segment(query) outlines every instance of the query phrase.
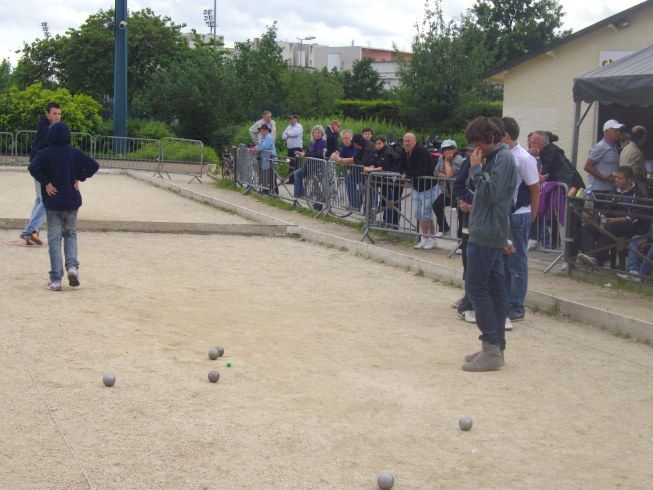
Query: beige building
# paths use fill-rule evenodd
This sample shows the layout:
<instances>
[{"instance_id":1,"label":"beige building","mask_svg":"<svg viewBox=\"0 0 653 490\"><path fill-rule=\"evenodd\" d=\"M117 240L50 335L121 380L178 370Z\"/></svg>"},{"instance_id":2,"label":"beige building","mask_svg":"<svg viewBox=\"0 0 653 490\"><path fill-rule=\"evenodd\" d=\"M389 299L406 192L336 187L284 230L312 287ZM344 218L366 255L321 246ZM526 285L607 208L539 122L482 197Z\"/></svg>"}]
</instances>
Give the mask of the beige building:
<instances>
[{"instance_id":1,"label":"beige building","mask_svg":"<svg viewBox=\"0 0 653 490\"><path fill-rule=\"evenodd\" d=\"M521 126L521 141L525 146L526 135L533 130L550 130L561 138L558 143L571 160L571 148L574 125L574 104L572 94L573 79L606 64L633 53L653 44L653 0L648 0L570 35L543 49L498 68L488 75L487 80L503 85L504 100L503 115L515 117ZM582 168L589 150L597 139L604 121L615 117L628 125L643 124L653 130L653 108L629 108L613 105L594 105L580 127L579 141L578 166Z\"/></svg>"}]
</instances>

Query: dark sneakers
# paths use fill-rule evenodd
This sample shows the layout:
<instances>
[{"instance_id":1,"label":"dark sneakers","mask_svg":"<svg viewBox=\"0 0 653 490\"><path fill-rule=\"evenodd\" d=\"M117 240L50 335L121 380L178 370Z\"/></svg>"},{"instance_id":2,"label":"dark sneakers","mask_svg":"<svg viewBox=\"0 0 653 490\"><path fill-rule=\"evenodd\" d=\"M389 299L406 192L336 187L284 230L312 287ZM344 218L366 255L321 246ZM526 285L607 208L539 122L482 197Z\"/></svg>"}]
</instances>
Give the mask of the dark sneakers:
<instances>
[{"instance_id":1,"label":"dark sneakers","mask_svg":"<svg viewBox=\"0 0 653 490\"><path fill-rule=\"evenodd\" d=\"M72 287L76 287L80 286L79 275L78 269L74 267L71 267L67 269L67 273L69 284Z\"/></svg>"},{"instance_id":2,"label":"dark sneakers","mask_svg":"<svg viewBox=\"0 0 653 490\"><path fill-rule=\"evenodd\" d=\"M43 242L39 239L39 235L35 232L30 232L32 233L21 233L20 238L24 240L28 246L33 245L43 245Z\"/></svg>"},{"instance_id":3,"label":"dark sneakers","mask_svg":"<svg viewBox=\"0 0 653 490\"><path fill-rule=\"evenodd\" d=\"M509 320L513 322L522 321L525 319L525 312L521 311L523 312L509 312L508 316Z\"/></svg>"}]
</instances>

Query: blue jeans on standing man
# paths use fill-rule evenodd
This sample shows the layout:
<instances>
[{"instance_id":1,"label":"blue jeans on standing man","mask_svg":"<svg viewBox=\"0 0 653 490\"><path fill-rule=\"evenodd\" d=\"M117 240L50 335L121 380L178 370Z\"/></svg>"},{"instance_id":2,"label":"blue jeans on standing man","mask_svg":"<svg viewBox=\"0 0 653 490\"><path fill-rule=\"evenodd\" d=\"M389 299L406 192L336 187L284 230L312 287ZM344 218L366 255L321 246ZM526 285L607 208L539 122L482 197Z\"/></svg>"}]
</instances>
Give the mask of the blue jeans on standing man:
<instances>
[{"instance_id":1,"label":"blue jeans on standing man","mask_svg":"<svg viewBox=\"0 0 653 490\"><path fill-rule=\"evenodd\" d=\"M79 263L77 257L77 238L76 234L77 220L77 210L69 211L59 211L47 210L48 238L48 245L51 265L50 278L51 282L60 282L64 274L61 250L61 243L63 238L66 271L71 267L79 268Z\"/></svg>"},{"instance_id":2,"label":"blue jeans on standing man","mask_svg":"<svg viewBox=\"0 0 653 490\"><path fill-rule=\"evenodd\" d=\"M519 315L523 314L525 311L524 303L528 284L528 273L527 250L531 219L530 213L510 215L510 228L509 237L513 244L515 252L506 256L506 286L508 297L508 316Z\"/></svg>"},{"instance_id":3,"label":"blue jeans on standing man","mask_svg":"<svg viewBox=\"0 0 653 490\"><path fill-rule=\"evenodd\" d=\"M503 250L499 248L492 248L477 244L469 241L467 245L467 267L465 277L465 291L474 311L477 325L481 332L480 340L499 346L502 350L506 348L505 331L505 324L507 305L507 297L505 283Z\"/></svg>"},{"instance_id":4,"label":"blue jeans on standing man","mask_svg":"<svg viewBox=\"0 0 653 490\"><path fill-rule=\"evenodd\" d=\"M41 185L38 181L34 180L36 195L29 222L27 224L21 234L29 234L33 232L39 233L39 230L46 213L42 202Z\"/></svg>"}]
</instances>

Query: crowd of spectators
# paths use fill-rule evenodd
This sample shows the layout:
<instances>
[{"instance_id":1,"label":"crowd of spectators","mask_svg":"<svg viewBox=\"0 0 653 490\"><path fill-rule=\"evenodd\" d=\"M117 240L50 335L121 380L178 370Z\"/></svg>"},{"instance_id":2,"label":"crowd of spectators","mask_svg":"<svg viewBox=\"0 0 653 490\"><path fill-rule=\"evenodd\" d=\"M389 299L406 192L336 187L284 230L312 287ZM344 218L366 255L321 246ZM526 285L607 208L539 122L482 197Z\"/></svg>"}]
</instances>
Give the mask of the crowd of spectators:
<instances>
[{"instance_id":1,"label":"crowd of spectators","mask_svg":"<svg viewBox=\"0 0 653 490\"><path fill-rule=\"evenodd\" d=\"M626 132L624 125L615 120L605 121L602 137L590 150L584 169L587 173L587 183L556 142L559 138L550 131L539 130L528 133L526 149L517 142L521 132L517 121L509 117L489 119L501 134L500 142L506 145L515 160L517 182L510 222L510 239L514 250L506 260L509 270L509 318L518 319L524 312L523 299L527 285L527 251L537 247L552 248L562 241L558 235L558 222L565 220L555 203L567 201L558 183L566 184L571 198L619 200L617 204L595 207L595 221L573 217L570 225L573 232L572 254L582 264L600 266L609 260L614 267L614 238L632 239L635 248L645 255L650 253L651 219L625 210L628 204L648 195L647 189L653 182L647 178L643 148L647 137L647 130L639 124ZM339 121L333 119L325 126L317 125L311 129L311 142L309 148L303 148L303 129L296 115L292 115L280 138L286 143L292 171L288 182L294 185L294 198L303 196L303 175L293 159L298 156L329 160L345 166L344 187L349 208L360 212L364 206L366 176L375 172L393 172L399 179L390 179L377 190L384 221L389 227L399 228L400 206L405 181L412 186L411 212L420 234L416 249L433 249L436 245L436 239L452 235L446 209L456 210L457 218L456 238L461 242L458 251L466 263L466 220L473 201L469 183L469 156L474 147L459 148L455 140L447 139L441 143L437 160L411 132L405 135L400 144L390 145L385 136L374 136L370 127L357 134L342 128ZM250 129L250 135L260 149L267 148L276 131L271 112L267 111ZM650 274L650 265L641 255L632 253L627 258L622 246L620 266L633 275Z\"/></svg>"}]
</instances>

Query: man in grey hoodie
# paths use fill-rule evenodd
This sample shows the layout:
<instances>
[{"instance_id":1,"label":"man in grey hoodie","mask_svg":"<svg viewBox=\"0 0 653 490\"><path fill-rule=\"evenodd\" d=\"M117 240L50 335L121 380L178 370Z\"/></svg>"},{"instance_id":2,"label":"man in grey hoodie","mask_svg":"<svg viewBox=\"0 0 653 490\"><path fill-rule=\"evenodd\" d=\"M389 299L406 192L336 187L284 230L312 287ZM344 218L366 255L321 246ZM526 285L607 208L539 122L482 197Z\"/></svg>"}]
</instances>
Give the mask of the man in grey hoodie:
<instances>
[{"instance_id":1,"label":"man in grey hoodie","mask_svg":"<svg viewBox=\"0 0 653 490\"><path fill-rule=\"evenodd\" d=\"M466 293L475 311L477 324L481 332L482 350L465 358L464 371L489 371L501 369L504 365L505 335L505 326L507 307L507 296L504 273L504 251L509 234L510 216L516 184L516 170L515 161L507 146L501 142L503 135L501 130L486 117L478 117L469 124L465 132L468 143L476 147L470 158L471 167L469 178L475 189L469 220L469 238L467 252L467 267L465 283Z\"/></svg>"}]
</instances>

